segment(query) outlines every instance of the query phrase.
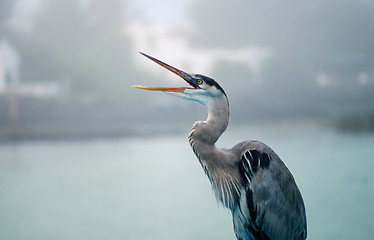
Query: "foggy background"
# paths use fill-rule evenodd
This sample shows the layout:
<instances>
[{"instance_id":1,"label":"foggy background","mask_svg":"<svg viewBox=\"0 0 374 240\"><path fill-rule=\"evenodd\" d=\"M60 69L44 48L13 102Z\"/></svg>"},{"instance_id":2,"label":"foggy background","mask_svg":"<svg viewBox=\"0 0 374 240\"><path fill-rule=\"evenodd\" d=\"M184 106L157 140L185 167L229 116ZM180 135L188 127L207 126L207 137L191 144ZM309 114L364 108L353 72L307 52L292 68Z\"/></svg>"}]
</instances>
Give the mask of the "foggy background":
<instances>
[{"instance_id":1,"label":"foggy background","mask_svg":"<svg viewBox=\"0 0 374 240\"><path fill-rule=\"evenodd\" d=\"M211 0L155 1L114 0L110 1L84 0L58 0L54 1L36 0L3 0L0 4L0 135L2 139L36 137L126 136L132 134L176 131L181 122L191 123L195 120L205 117L205 111L199 106L159 94L141 92L130 87L135 84L155 86L184 86L183 81L140 55L138 51L145 52L185 71L207 75L218 81L228 95L232 112L231 122L249 124L262 121L310 121L326 124L338 129L358 131L372 130L374 123L374 2L366 0L341 0L305 2L289 1L215 1Z\"/></svg>"},{"instance_id":2,"label":"foggy background","mask_svg":"<svg viewBox=\"0 0 374 240\"><path fill-rule=\"evenodd\" d=\"M374 0L293 1L215 0L52 0L0 0L0 239L80 239L163 239L235 239L230 212L215 201L210 184L188 143L187 137L193 121L206 119L206 111L203 106L161 93L133 89L130 85L159 86L187 86L183 80L138 53L142 51L186 72L203 74L214 78L228 94L231 111L229 127L219 140L218 146L228 147L247 139L258 139L269 145L280 156L292 173L301 192L306 206L309 239L367 240L373 237L374 207Z\"/></svg>"}]
</instances>

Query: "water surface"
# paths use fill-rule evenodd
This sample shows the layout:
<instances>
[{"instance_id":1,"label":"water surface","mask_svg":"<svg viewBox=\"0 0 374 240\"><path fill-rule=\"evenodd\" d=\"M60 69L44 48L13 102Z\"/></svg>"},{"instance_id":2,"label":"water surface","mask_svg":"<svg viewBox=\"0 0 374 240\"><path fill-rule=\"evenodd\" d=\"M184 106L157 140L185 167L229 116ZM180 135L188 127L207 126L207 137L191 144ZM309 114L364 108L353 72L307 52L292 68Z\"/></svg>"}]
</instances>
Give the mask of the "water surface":
<instances>
[{"instance_id":1,"label":"water surface","mask_svg":"<svg viewBox=\"0 0 374 240\"><path fill-rule=\"evenodd\" d=\"M0 143L0 239L114 239L236 239L232 230L231 216L228 211L216 203L209 183L188 144L186 131L186 135L161 136L138 138L80 140L70 141L23 141L16 143ZM307 210L308 228L308 239L371 239L374 231L371 225L374 221L374 135L366 134L347 134L313 126L279 126L246 127L242 128L230 127L220 140L218 145L229 147L248 138L262 140L275 150L292 172L303 195Z\"/></svg>"}]
</instances>

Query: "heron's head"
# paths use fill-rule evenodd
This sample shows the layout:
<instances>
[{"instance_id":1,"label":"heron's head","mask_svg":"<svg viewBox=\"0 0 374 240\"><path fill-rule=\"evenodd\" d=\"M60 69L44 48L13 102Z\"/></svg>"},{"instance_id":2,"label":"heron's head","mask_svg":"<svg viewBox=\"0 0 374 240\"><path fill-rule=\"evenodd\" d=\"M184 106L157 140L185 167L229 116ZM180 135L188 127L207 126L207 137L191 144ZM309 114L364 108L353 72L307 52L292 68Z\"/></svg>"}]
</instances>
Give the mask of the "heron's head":
<instances>
[{"instance_id":1,"label":"heron's head","mask_svg":"<svg viewBox=\"0 0 374 240\"><path fill-rule=\"evenodd\" d=\"M145 90L157 91L161 91L189 100L198 102L204 105L208 105L210 101L219 98L226 97L225 93L221 86L213 79L203 75L199 74L190 74L180 70L165 63L144 53L140 52L143 55L167 69L174 73L185 80L191 87L153 87L135 86L132 87Z\"/></svg>"}]
</instances>

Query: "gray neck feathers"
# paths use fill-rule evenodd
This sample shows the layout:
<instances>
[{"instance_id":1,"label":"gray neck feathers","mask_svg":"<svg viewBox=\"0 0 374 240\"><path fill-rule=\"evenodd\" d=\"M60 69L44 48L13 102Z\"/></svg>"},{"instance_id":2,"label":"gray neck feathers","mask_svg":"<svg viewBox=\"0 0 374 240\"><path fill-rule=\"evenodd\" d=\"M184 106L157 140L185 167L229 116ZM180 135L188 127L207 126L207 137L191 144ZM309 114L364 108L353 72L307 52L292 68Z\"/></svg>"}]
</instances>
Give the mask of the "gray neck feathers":
<instances>
[{"instance_id":1,"label":"gray neck feathers","mask_svg":"<svg viewBox=\"0 0 374 240\"><path fill-rule=\"evenodd\" d=\"M228 160L233 157L223 150L216 147L215 144L218 139L227 128L229 119L229 105L226 96L222 94L222 95L214 99L206 105L208 109L208 116L206 121L199 121L194 123L189 136L189 142L195 154L199 160L204 170L212 184L213 190L218 200L219 200L227 207L232 208L234 203L234 199L239 196L239 182L229 178L235 174L225 174L229 171L235 171L235 166L234 168Z\"/></svg>"},{"instance_id":2,"label":"gray neck feathers","mask_svg":"<svg viewBox=\"0 0 374 240\"><path fill-rule=\"evenodd\" d=\"M214 98L209 102L206 105L208 112L208 116L206 121L201 121L195 122L192 128L190 133L190 137L194 139L209 145L214 145L218 139L226 129L228 125L229 117L229 105L226 96L222 94L222 95L218 96Z\"/></svg>"},{"instance_id":3,"label":"gray neck feathers","mask_svg":"<svg viewBox=\"0 0 374 240\"><path fill-rule=\"evenodd\" d=\"M189 137L189 141L195 153L199 159L203 164L209 164L210 161L214 161L215 155L221 153L217 151L215 144L218 139L226 129L228 125L229 117L229 107L228 102L226 96L223 94L213 99L206 104L208 111L208 116L206 121L201 121L195 122L191 130Z\"/></svg>"}]
</instances>

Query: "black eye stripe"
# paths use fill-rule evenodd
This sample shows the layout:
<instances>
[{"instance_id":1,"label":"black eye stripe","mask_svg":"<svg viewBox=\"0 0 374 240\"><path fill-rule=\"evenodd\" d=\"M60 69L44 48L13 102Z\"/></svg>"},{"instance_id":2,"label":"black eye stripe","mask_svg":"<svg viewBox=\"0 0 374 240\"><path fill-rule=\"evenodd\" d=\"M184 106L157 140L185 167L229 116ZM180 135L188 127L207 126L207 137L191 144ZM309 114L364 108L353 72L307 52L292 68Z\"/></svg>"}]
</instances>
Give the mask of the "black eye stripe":
<instances>
[{"instance_id":1,"label":"black eye stripe","mask_svg":"<svg viewBox=\"0 0 374 240\"><path fill-rule=\"evenodd\" d=\"M195 74L196 77L199 78L197 81L201 80L205 82L205 84L212 86L214 86L218 89L221 90L224 95L226 95L223 89L222 88L216 81L209 77L199 74ZM198 81L197 83L199 84Z\"/></svg>"}]
</instances>

